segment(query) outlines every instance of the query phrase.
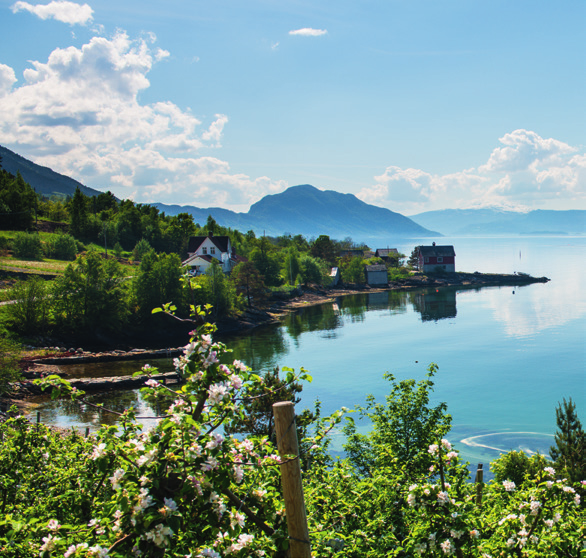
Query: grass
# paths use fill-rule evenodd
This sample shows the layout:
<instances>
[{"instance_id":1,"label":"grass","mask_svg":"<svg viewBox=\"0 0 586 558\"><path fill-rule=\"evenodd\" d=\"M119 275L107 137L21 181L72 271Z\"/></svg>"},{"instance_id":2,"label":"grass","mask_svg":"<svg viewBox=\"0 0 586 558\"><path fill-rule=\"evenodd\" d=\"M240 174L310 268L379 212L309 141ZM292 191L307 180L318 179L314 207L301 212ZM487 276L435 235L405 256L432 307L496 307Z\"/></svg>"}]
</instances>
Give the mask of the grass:
<instances>
[{"instance_id":1,"label":"grass","mask_svg":"<svg viewBox=\"0 0 586 558\"><path fill-rule=\"evenodd\" d=\"M55 274L62 274L67 266L70 262L48 259L42 261L28 260L21 260L11 257L0 257L0 269L6 269L10 271L22 271L27 273L40 274L44 273Z\"/></svg>"}]
</instances>

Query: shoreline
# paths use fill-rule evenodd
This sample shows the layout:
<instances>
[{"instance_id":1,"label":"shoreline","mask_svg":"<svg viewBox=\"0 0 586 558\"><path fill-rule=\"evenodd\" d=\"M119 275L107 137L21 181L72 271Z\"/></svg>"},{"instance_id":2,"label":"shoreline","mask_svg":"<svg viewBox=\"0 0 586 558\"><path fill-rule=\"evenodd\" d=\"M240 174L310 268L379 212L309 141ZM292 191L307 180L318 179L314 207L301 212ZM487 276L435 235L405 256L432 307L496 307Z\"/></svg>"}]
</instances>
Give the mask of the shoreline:
<instances>
[{"instance_id":1,"label":"shoreline","mask_svg":"<svg viewBox=\"0 0 586 558\"><path fill-rule=\"evenodd\" d=\"M263 309L254 308L248 309L239 318L217 321L217 333L220 337L248 331L265 325L278 324L284 316L304 308L334 302L338 297L392 291L406 291L423 288L461 287L471 289L495 286L523 286L536 283L545 283L550 280L545 277L537 278L525 275L517 275L455 272L439 276L414 275L398 281L390 282L386 286L350 285L331 288L324 288L313 286L305 288L300 296L275 301ZM151 350L135 348L128 351L117 350L93 352L83 350L55 352L39 357L26 357L19 362L24 378L18 383L17 392L6 398L0 396L0 405L24 403L27 397L41 394L40 390L32 384L32 380L52 374L62 374L59 365L92 362L101 362L171 357L177 356L184 350L183 346ZM125 382L97 382L97 379L87 379L99 384L95 389L107 391L108 389L127 388Z\"/></svg>"}]
</instances>

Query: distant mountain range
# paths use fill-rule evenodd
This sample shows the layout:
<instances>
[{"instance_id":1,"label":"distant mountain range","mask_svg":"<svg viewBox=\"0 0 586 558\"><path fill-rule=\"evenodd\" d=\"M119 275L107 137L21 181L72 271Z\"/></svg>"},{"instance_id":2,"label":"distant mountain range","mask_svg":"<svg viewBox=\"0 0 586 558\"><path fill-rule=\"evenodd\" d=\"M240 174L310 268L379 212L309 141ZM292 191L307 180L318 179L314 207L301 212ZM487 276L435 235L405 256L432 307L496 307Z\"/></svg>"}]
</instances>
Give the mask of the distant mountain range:
<instances>
[{"instance_id":1,"label":"distant mountain range","mask_svg":"<svg viewBox=\"0 0 586 558\"><path fill-rule=\"evenodd\" d=\"M440 231L446 236L497 235L505 235L518 234L527 235L586 234L586 210L567 210L563 211L547 210L536 210L525 213L496 209L486 208L484 209L450 209L426 212L411 216L414 221L425 227Z\"/></svg>"},{"instance_id":2,"label":"distant mountain range","mask_svg":"<svg viewBox=\"0 0 586 558\"><path fill-rule=\"evenodd\" d=\"M219 208L211 208L203 209L191 206L176 206L157 203L153 205L169 215L175 215L182 211L193 215L195 221L203 225L210 214L221 225L236 228L242 231L253 230L258 234L264 234L274 236L286 233L299 234L309 237L325 234L337 239L351 237L358 240L375 238L391 240L396 237L439 237L441 234L423 227L407 217L384 208L367 204L351 194L344 194L333 191L322 191L310 185L301 185L288 188L282 193L266 196L252 206L247 213L237 213Z\"/></svg>"},{"instance_id":3,"label":"distant mountain range","mask_svg":"<svg viewBox=\"0 0 586 558\"><path fill-rule=\"evenodd\" d=\"M290 187L282 193L266 196L252 206L247 213L239 213L221 208L203 208L157 203L151 204L170 216L185 212L191 214L195 221L203 225L210 214L220 225L244 231L252 230L258 235L301 234L309 238L324 234L336 239L351 237L359 241L369 242L375 239L387 243L397 237L408 238L438 237L442 236L536 234L586 234L586 210L555 211L551 210L539 210L523 213L493 209L442 210L422 213L408 217L381 207L367 204L351 194L344 194L329 190L323 191L308 184ZM40 166L0 145L3 168L15 175L19 170L23 177L37 192L49 197L53 195L73 195L77 186L88 196L98 195L100 191L90 188L67 176L55 172L49 168Z\"/></svg>"}]
</instances>

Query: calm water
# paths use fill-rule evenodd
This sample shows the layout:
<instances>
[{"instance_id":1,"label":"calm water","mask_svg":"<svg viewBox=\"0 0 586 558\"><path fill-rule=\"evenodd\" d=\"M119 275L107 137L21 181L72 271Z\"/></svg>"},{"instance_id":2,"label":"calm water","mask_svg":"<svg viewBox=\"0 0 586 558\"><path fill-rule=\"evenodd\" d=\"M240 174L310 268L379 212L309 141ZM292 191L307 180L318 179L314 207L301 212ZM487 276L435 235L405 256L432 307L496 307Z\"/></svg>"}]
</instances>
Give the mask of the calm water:
<instances>
[{"instance_id":1,"label":"calm water","mask_svg":"<svg viewBox=\"0 0 586 558\"><path fill-rule=\"evenodd\" d=\"M389 389L382 373L390 371L398 378L423 378L431 361L440 365L435 380L434 402L446 401L454 420L450 438L471 463L487 463L503 451L518 449L547 453L555 430L555 407L562 398L573 397L583 423L586 419L586 280L584 276L586 237L523 237L511 239L491 238L442 239L441 244L455 244L457 270L510 273L517 271L548 277L553 281L519 288L449 289L381 293L354 297L342 297L334 303L306 309L287 318L283 325L259 329L248 335L226 339L236 355L256 370L265 371L275 366L304 367L312 373L314 381L304 386L300 407L311 406L319 398L325 413L363 403L368 392L382 400ZM96 425L104 419L89 409L81 413L63 403L43 408L42 421L77 426ZM122 407L133 400L142 414L152 414L133 391L123 396ZM418 241L393 246L408 255ZM341 436L335 440L335 447L341 449Z\"/></svg>"}]
</instances>

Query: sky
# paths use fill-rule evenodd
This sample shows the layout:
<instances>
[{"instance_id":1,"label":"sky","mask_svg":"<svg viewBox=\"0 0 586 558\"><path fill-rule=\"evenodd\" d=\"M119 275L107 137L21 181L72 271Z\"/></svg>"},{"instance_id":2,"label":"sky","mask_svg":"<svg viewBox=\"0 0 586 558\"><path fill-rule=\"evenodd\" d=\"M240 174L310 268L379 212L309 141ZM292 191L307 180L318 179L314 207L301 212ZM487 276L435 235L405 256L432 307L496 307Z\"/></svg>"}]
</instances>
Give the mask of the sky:
<instances>
[{"instance_id":1,"label":"sky","mask_svg":"<svg viewBox=\"0 0 586 558\"><path fill-rule=\"evenodd\" d=\"M157 202L245 211L260 198L299 184L356 195L360 200L407 215L447 208L500 207L522 211L534 209L586 209L586 2L582 0L311 0L139 0L51 1L42 3L0 0L0 144L27 158L99 190L142 203Z\"/></svg>"}]
</instances>

